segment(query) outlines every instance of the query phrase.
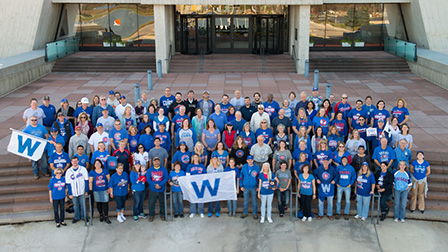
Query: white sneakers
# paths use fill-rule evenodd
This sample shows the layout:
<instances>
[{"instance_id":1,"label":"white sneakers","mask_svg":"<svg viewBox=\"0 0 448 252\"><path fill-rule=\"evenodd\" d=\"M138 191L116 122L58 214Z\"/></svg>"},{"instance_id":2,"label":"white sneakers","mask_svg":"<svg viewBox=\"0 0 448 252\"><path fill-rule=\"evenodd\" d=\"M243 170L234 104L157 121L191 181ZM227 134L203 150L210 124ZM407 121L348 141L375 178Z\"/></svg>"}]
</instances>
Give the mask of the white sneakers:
<instances>
[{"instance_id":1,"label":"white sneakers","mask_svg":"<svg viewBox=\"0 0 448 252\"><path fill-rule=\"evenodd\" d=\"M118 215L117 217L117 221L120 223L122 223L124 221L121 216L122 215Z\"/></svg>"},{"instance_id":2,"label":"white sneakers","mask_svg":"<svg viewBox=\"0 0 448 252\"><path fill-rule=\"evenodd\" d=\"M355 219L357 219L361 218L361 216L357 214L357 215L354 216Z\"/></svg>"},{"instance_id":3,"label":"white sneakers","mask_svg":"<svg viewBox=\"0 0 448 252\"><path fill-rule=\"evenodd\" d=\"M123 213L120 214L120 215L123 221L127 220L126 219Z\"/></svg>"},{"instance_id":4,"label":"white sneakers","mask_svg":"<svg viewBox=\"0 0 448 252\"><path fill-rule=\"evenodd\" d=\"M366 219L367 218L363 217L362 216L361 221L365 221Z\"/></svg>"},{"instance_id":5,"label":"white sneakers","mask_svg":"<svg viewBox=\"0 0 448 252\"><path fill-rule=\"evenodd\" d=\"M308 217L308 222L312 222L312 217Z\"/></svg>"},{"instance_id":6,"label":"white sneakers","mask_svg":"<svg viewBox=\"0 0 448 252\"><path fill-rule=\"evenodd\" d=\"M306 221L307 219L307 217L303 217L302 220L302 221Z\"/></svg>"},{"instance_id":7,"label":"white sneakers","mask_svg":"<svg viewBox=\"0 0 448 252\"><path fill-rule=\"evenodd\" d=\"M188 216L191 218L192 218L196 215L194 214L193 213Z\"/></svg>"},{"instance_id":8,"label":"white sneakers","mask_svg":"<svg viewBox=\"0 0 448 252\"><path fill-rule=\"evenodd\" d=\"M260 223L264 223L265 222L265 218L263 217L261 217L260 222Z\"/></svg>"},{"instance_id":9,"label":"white sneakers","mask_svg":"<svg viewBox=\"0 0 448 252\"><path fill-rule=\"evenodd\" d=\"M269 216L267 219L269 223L273 223L273 221Z\"/></svg>"},{"instance_id":10,"label":"white sneakers","mask_svg":"<svg viewBox=\"0 0 448 252\"><path fill-rule=\"evenodd\" d=\"M200 214L200 217L203 218L205 217L204 214Z\"/></svg>"},{"instance_id":11,"label":"white sneakers","mask_svg":"<svg viewBox=\"0 0 448 252\"><path fill-rule=\"evenodd\" d=\"M405 223L405 220L403 219L400 220L402 221L400 222Z\"/></svg>"},{"instance_id":12,"label":"white sneakers","mask_svg":"<svg viewBox=\"0 0 448 252\"><path fill-rule=\"evenodd\" d=\"M398 222L398 218L397 218L393 220L395 221L393 222Z\"/></svg>"},{"instance_id":13,"label":"white sneakers","mask_svg":"<svg viewBox=\"0 0 448 252\"><path fill-rule=\"evenodd\" d=\"M267 220L269 223L273 223L273 222L272 218L268 217L267 216ZM265 217L261 217L260 222L260 223L264 223L265 221Z\"/></svg>"}]
</instances>

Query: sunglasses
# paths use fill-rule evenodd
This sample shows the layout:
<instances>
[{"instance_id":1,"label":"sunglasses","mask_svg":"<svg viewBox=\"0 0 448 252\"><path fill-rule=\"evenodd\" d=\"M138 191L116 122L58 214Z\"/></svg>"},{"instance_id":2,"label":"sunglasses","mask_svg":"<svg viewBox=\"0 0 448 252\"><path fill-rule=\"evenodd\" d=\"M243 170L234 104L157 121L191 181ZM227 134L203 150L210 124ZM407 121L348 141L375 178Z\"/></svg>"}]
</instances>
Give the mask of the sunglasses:
<instances>
[{"instance_id":1,"label":"sunglasses","mask_svg":"<svg viewBox=\"0 0 448 252\"><path fill-rule=\"evenodd\" d=\"M79 117L82 119L86 119L86 117Z\"/></svg>"},{"instance_id":2,"label":"sunglasses","mask_svg":"<svg viewBox=\"0 0 448 252\"><path fill-rule=\"evenodd\" d=\"M262 122L262 124L266 124L268 122Z\"/></svg>"},{"instance_id":3,"label":"sunglasses","mask_svg":"<svg viewBox=\"0 0 448 252\"><path fill-rule=\"evenodd\" d=\"M99 99L102 101L107 100L105 99Z\"/></svg>"},{"instance_id":4,"label":"sunglasses","mask_svg":"<svg viewBox=\"0 0 448 252\"><path fill-rule=\"evenodd\" d=\"M37 121L37 119L32 119L29 121Z\"/></svg>"},{"instance_id":5,"label":"sunglasses","mask_svg":"<svg viewBox=\"0 0 448 252\"><path fill-rule=\"evenodd\" d=\"M56 175L61 174L63 173L60 172L55 173Z\"/></svg>"},{"instance_id":6,"label":"sunglasses","mask_svg":"<svg viewBox=\"0 0 448 252\"><path fill-rule=\"evenodd\" d=\"M342 99L348 99L348 97L342 97Z\"/></svg>"},{"instance_id":7,"label":"sunglasses","mask_svg":"<svg viewBox=\"0 0 448 252\"><path fill-rule=\"evenodd\" d=\"M339 148L344 148L344 146L339 146Z\"/></svg>"},{"instance_id":8,"label":"sunglasses","mask_svg":"<svg viewBox=\"0 0 448 252\"><path fill-rule=\"evenodd\" d=\"M143 147L139 147L138 149L145 149Z\"/></svg>"},{"instance_id":9,"label":"sunglasses","mask_svg":"<svg viewBox=\"0 0 448 252\"><path fill-rule=\"evenodd\" d=\"M359 121L365 121L365 119L359 119Z\"/></svg>"},{"instance_id":10,"label":"sunglasses","mask_svg":"<svg viewBox=\"0 0 448 252\"><path fill-rule=\"evenodd\" d=\"M122 124L115 124L115 126L120 126Z\"/></svg>"}]
</instances>

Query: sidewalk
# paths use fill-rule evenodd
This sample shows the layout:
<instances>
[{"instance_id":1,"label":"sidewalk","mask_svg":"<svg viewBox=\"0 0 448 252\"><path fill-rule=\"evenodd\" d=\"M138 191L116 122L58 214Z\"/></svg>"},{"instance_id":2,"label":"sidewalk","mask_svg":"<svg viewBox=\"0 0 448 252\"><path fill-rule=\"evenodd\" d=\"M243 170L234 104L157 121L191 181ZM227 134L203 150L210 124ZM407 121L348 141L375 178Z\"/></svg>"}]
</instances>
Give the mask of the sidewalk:
<instances>
[{"instance_id":1,"label":"sidewalk","mask_svg":"<svg viewBox=\"0 0 448 252\"><path fill-rule=\"evenodd\" d=\"M386 100L386 109L390 110L395 104L397 99L401 97L405 98L410 112L410 132L414 139L413 151L421 149L428 153L434 153L436 159L447 160L446 156L439 153L448 153L448 91L410 72L401 73L391 72L383 73L321 73L319 81L320 94L325 96L326 83L332 83L332 91L338 101L342 93L348 93L349 101L353 106L357 99L364 99L366 95L371 95L375 104L380 99ZM134 83L140 83L141 92L147 91L147 81L145 73L53 73L0 99L0 163L9 162L17 158L10 159L11 155L7 154L6 148L9 140L10 128L23 129L24 125L22 118L23 111L29 107L29 100L34 97L40 100L44 95L49 95L52 103L58 110L62 98L67 98L73 107L83 96L88 97L90 101L94 94L106 94L110 90L119 91L127 97L128 102L134 105ZM196 92L196 98L200 99L203 90L209 90L213 101L220 101L222 93L227 93L232 97L235 89L241 89L244 96L251 96L256 91L261 92L265 101L268 93L274 93L274 99L281 103L281 99L286 99L290 91L295 91L298 96L301 91L305 91L310 96L313 83L313 75L308 80L301 75L284 73L265 74L257 73L224 73L208 74L186 73L174 73L165 75L160 80L154 75L154 90L150 92L149 97L161 97L166 86L171 88L173 94L178 91L184 94L191 88Z\"/></svg>"}]
</instances>

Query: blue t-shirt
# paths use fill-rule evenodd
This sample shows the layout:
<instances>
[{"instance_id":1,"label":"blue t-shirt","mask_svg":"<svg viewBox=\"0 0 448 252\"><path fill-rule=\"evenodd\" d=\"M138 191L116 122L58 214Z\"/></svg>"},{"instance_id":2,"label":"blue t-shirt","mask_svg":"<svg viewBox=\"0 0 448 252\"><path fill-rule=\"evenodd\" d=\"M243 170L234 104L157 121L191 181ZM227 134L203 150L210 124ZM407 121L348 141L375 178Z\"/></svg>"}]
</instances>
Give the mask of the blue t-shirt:
<instances>
[{"instance_id":1,"label":"blue t-shirt","mask_svg":"<svg viewBox=\"0 0 448 252\"><path fill-rule=\"evenodd\" d=\"M119 141L130 138L129 137L127 131L123 128L119 129L121 130L116 130L115 126L114 128L111 129L109 133L109 138L112 138L116 148L118 149L118 147Z\"/></svg>"},{"instance_id":2,"label":"blue t-shirt","mask_svg":"<svg viewBox=\"0 0 448 252\"><path fill-rule=\"evenodd\" d=\"M307 130L309 126L312 126L312 123L310 119L308 117L306 121L303 121L299 122L296 117L295 117L292 122L292 127L296 127L297 130L299 130L303 125Z\"/></svg>"},{"instance_id":3,"label":"blue t-shirt","mask_svg":"<svg viewBox=\"0 0 448 252\"><path fill-rule=\"evenodd\" d=\"M168 111L171 104L176 100L174 96L172 95L171 95L168 97L167 98L164 94L159 100L159 106L163 107L164 109L164 115L166 116L168 115Z\"/></svg>"},{"instance_id":4,"label":"blue t-shirt","mask_svg":"<svg viewBox=\"0 0 448 252\"><path fill-rule=\"evenodd\" d=\"M322 166L320 166L320 167L315 170L314 170L313 174L316 178L320 180L319 188L318 192L319 191L318 195L321 200L326 199L324 198L334 196L334 187L336 186L330 182L335 181L335 184L338 182L338 175L335 169L330 166L329 166L327 170Z\"/></svg>"},{"instance_id":5,"label":"blue t-shirt","mask_svg":"<svg viewBox=\"0 0 448 252\"><path fill-rule=\"evenodd\" d=\"M42 105L38 107L40 108L44 111L45 117L44 119L43 117L43 125L46 127L51 127L53 124L55 120L56 111L55 107L51 104L47 107L46 106L42 104Z\"/></svg>"},{"instance_id":6,"label":"blue t-shirt","mask_svg":"<svg viewBox=\"0 0 448 252\"><path fill-rule=\"evenodd\" d=\"M227 114L228 112L228 110L231 105L230 103L225 104L225 106L221 101L220 106L221 106L221 110L220 112L224 114Z\"/></svg>"},{"instance_id":7,"label":"blue t-shirt","mask_svg":"<svg viewBox=\"0 0 448 252\"><path fill-rule=\"evenodd\" d=\"M140 136L141 135L137 134L133 136L131 135L129 135L128 141L129 145L129 149L130 153L134 153L137 152L137 146L139 142L139 138Z\"/></svg>"},{"instance_id":8,"label":"blue t-shirt","mask_svg":"<svg viewBox=\"0 0 448 252\"><path fill-rule=\"evenodd\" d=\"M227 166L224 170L224 172L228 172L235 171L235 186L237 186L237 182L240 176L240 170L237 168L236 167L232 169L230 166Z\"/></svg>"},{"instance_id":9,"label":"blue t-shirt","mask_svg":"<svg viewBox=\"0 0 448 252\"><path fill-rule=\"evenodd\" d=\"M320 161L324 158L327 158L329 161L333 159L333 155L330 150L320 150L322 151L317 151L314 156L314 157L317 161L318 166L322 165L322 161Z\"/></svg>"},{"instance_id":10,"label":"blue t-shirt","mask_svg":"<svg viewBox=\"0 0 448 252\"><path fill-rule=\"evenodd\" d=\"M350 110L350 112L348 114L348 118L352 119L351 127L352 125L353 129L355 124L359 124L359 122L358 120L361 115L365 117L366 121L369 119L367 111L361 108L362 109L358 111L355 107L354 109Z\"/></svg>"},{"instance_id":11,"label":"blue t-shirt","mask_svg":"<svg viewBox=\"0 0 448 252\"><path fill-rule=\"evenodd\" d=\"M268 145L269 139L273 138L273 133L271 129L269 128L265 129L265 130L260 128L256 130L255 134L255 138L256 138L261 135L264 137L264 143Z\"/></svg>"},{"instance_id":12,"label":"blue t-shirt","mask_svg":"<svg viewBox=\"0 0 448 252\"><path fill-rule=\"evenodd\" d=\"M36 127L31 126L33 125L28 125L23 131L23 132L37 137L44 138L45 135L49 133L48 132L44 126L39 124L37 124Z\"/></svg>"},{"instance_id":13,"label":"blue t-shirt","mask_svg":"<svg viewBox=\"0 0 448 252\"><path fill-rule=\"evenodd\" d=\"M384 162L389 163L391 159L396 159L395 152L390 146L387 146L386 149L382 149L381 146L378 146L374 151L374 155L373 153L372 159L377 160L379 163Z\"/></svg>"},{"instance_id":14,"label":"blue t-shirt","mask_svg":"<svg viewBox=\"0 0 448 252\"><path fill-rule=\"evenodd\" d=\"M175 124L174 127L175 132L177 132L182 125L182 121L186 118L188 119L191 124L191 121L189 117L187 117L189 116L185 114L183 115L177 114L172 118L171 122Z\"/></svg>"},{"instance_id":15,"label":"blue t-shirt","mask_svg":"<svg viewBox=\"0 0 448 252\"><path fill-rule=\"evenodd\" d=\"M293 152L292 156L296 163L297 161L298 163L300 156L300 155L302 152L305 153L307 161L310 163L313 161L313 156L311 152L309 152L311 151L305 148L305 150L303 151L298 148Z\"/></svg>"},{"instance_id":16,"label":"blue t-shirt","mask_svg":"<svg viewBox=\"0 0 448 252\"><path fill-rule=\"evenodd\" d=\"M310 165L310 169L311 171L311 167L312 167L310 163L311 162L306 161L304 162L295 162L294 167L293 169L298 173L296 174L300 174L302 173L301 169L304 164L306 164Z\"/></svg>"},{"instance_id":17,"label":"blue t-shirt","mask_svg":"<svg viewBox=\"0 0 448 252\"><path fill-rule=\"evenodd\" d=\"M261 185L260 194L263 195L268 195L273 194L275 190L268 188L272 185L269 184L274 181L275 177L275 174L271 172L271 181L268 180L267 176L268 175L261 172L260 172L258 176L258 179L261 180ZM275 181L274 183L276 183Z\"/></svg>"},{"instance_id":18,"label":"blue t-shirt","mask_svg":"<svg viewBox=\"0 0 448 252\"><path fill-rule=\"evenodd\" d=\"M80 166L87 167L86 164L90 163L89 162L89 157L85 154L83 153L81 156L76 153L76 154L72 156L74 157L78 157L79 163Z\"/></svg>"},{"instance_id":19,"label":"blue t-shirt","mask_svg":"<svg viewBox=\"0 0 448 252\"><path fill-rule=\"evenodd\" d=\"M106 150L102 152L101 152L99 150L95 151L92 155L91 164L93 164L96 159L100 159L103 163L104 166L105 164L106 166L107 156L110 155L108 151Z\"/></svg>"},{"instance_id":20,"label":"blue t-shirt","mask_svg":"<svg viewBox=\"0 0 448 252\"><path fill-rule=\"evenodd\" d=\"M264 110L270 117L271 121L278 116L278 112L280 109L279 103L274 100L270 103L267 101L263 103L264 109Z\"/></svg>"},{"instance_id":21,"label":"blue t-shirt","mask_svg":"<svg viewBox=\"0 0 448 252\"><path fill-rule=\"evenodd\" d=\"M182 152L179 149L174 155L172 159L172 161L173 165L176 161L180 161L181 163L181 170L185 172L190 164L191 162L191 153L190 151ZM174 170L174 165L173 168Z\"/></svg>"},{"instance_id":22,"label":"blue t-shirt","mask_svg":"<svg viewBox=\"0 0 448 252\"><path fill-rule=\"evenodd\" d=\"M184 176L186 176L186 173L182 170L181 169L178 173L174 170L169 173L169 177L170 181L175 185L171 187L173 192L180 192L182 191L180 186L179 183L178 178Z\"/></svg>"},{"instance_id":23,"label":"blue t-shirt","mask_svg":"<svg viewBox=\"0 0 448 252\"><path fill-rule=\"evenodd\" d=\"M346 137L348 132L348 128L347 123L344 119L340 120L334 119L331 123L331 125L337 126L336 127L340 136Z\"/></svg>"},{"instance_id":24,"label":"blue t-shirt","mask_svg":"<svg viewBox=\"0 0 448 252\"><path fill-rule=\"evenodd\" d=\"M218 138L220 134L220 131L218 129L214 129L213 133L210 133L210 131L206 129L204 129L202 133L205 135L205 142L209 148L214 148L214 147L218 141Z\"/></svg>"},{"instance_id":25,"label":"blue t-shirt","mask_svg":"<svg viewBox=\"0 0 448 252\"><path fill-rule=\"evenodd\" d=\"M309 195L307 196L313 195L313 192L312 181L315 179L314 176L311 174L310 173L307 179L304 179L303 173L299 175L299 180L301 184L300 187L300 194L305 195Z\"/></svg>"},{"instance_id":26,"label":"blue t-shirt","mask_svg":"<svg viewBox=\"0 0 448 252\"><path fill-rule=\"evenodd\" d=\"M368 105L364 104L362 105L362 109L366 110L367 112L368 117L371 118L372 118L372 114L376 108L374 105L366 106Z\"/></svg>"},{"instance_id":27,"label":"blue t-shirt","mask_svg":"<svg viewBox=\"0 0 448 252\"><path fill-rule=\"evenodd\" d=\"M405 107L400 108L397 106L395 106L391 111L392 117L396 117L397 118L399 123L400 123L404 120L406 115L409 116L409 112L407 108Z\"/></svg>"},{"instance_id":28,"label":"blue t-shirt","mask_svg":"<svg viewBox=\"0 0 448 252\"><path fill-rule=\"evenodd\" d=\"M129 177L127 173L124 170L121 175L118 175L118 173L114 173L111 177L108 184L108 187L113 189L113 194L116 196L126 196L128 192Z\"/></svg>"},{"instance_id":29,"label":"blue t-shirt","mask_svg":"<svg viewBox=\"0 0 448 252\"><path fill-rule=\"evenodd\" d=\"M241 135L246 145L250 148L256 143L255 138L255 134L251 131L250 130L248 135L245 131L241 131L239 135L240 137Z\"/></svg>"},{"instance_id":30,"label":"blue t-shirt","mask_svg":"<svg viewBox=\"0 0 448 252\"><path fill-rule=\"evenodd\" d=\"M373 184L377 183L375 181L374 175L371 173L369 177L366 177L366 174L359 175L357 178L357 195L363 196L365 197L370 196L370 192L372 191L372 184Z\"/></svg>"},{"instance_id":31,"label":"blue t-shirt","mask_svg":"<svg viewBox=\"0 0 448 252\"><path fill-rule=\"evenodd\" d=\"M187 173L189 173L191 175L206 174L207 172L205 167L204 164L200 163L201 164L190 164L187 168L186 174Z\"/></svg>"},{"instance_id":32,"label":"blue t-shirt","mask_svg":"<svg viewBox=\"0 0 448 252\"><path fill-rule=\"evenodd\" d=\"M82 105L81 107L77 107L74 112L73 116L76 118L78 118L79 114L81 114L83 112L88 113L86 114L90 117L88 118L92 118L93 109L89 106L85 109L82 108Z\"/></svg>"},{"instance_id":33,"label":"blue t-shirt","mask_svg":"<svg viewBox=\"0 0 448 252\"><path fill-rule=\"evenodd\" d=\"M213 119L216 125L216 126L221 133L224 129L224 127L227 122L227 118L226 114L225 114L221 112L219 115L215 113L212 113L209 117L209 119Z\"/></svg>"},{"instance_id":34,"label":"blue t-shirt","mask_svg":"<svg viewBox=\"0 0 448 252\"><path fill-rule=\"evenodd\" d=\"M330 122L328 117L323 117L315 116L313 120L313 124L316 130L317 127L322 127L323 135L325 135L325 137L328 133L328 129L330 125Z\"/></svg>"},{"instance_id":35,"label":"blue t-shirt","mask_svg":"<svg viewBox=\"0 0 448 252\"><path fill-rule=\"evenodd\" d=\"M419 180L425 178L426 176L426 174L427 168L431 165L425 160L424 159L422 164L419 164L417 160L414 160L411 165L414 167L414 171L412 175L413 175L415 179Z\"/></svg>"},{"instance_id":36,"label":"blue t-shirt","mask_svg":"<svg viewBox=\"0 0 448 252\"><path fill-rule=\"evenodd\" d=\"M154 147L154 143L153 136L150 135L145 133L140 135L138 140L138 144L143 144L145 151L149 151L150 149Z\"/></svg>"},{"instance_id":37,"label":"blue t-shirt","mask_svg":"<svg viewBox=\"0 0 448 252\"><path fill-rule=\"evenodd\" d=\"M92 189L94 191L106 191L108 186L107 175L109 175L109 171L103 168L101 173L97 173L93 168L89 173L89 178L91 177L93 178Z\"/></svg>"},{"instance_id":38,"label":"blue t-shirt","mask_svg":"<svg viewBox=\"0 0 448 252\"><path fill-rule=\"evenodd\" d=\"M385 123L387 118L390 118L390 114L389 111L385 110L386 109L381 110L375 109L371 114L374 119L374 127L377 127L378 124L377 123L379 119L382 119Z\"/></svg>"},{"instance_id":39,"label":"blue t-shirt","mask_svg":"<svg viewBox=\"0 0 448 252\"><path fill-rule=\"evenodd\" d=\"M222 154L219 154L217 150L212 152L211 158L217 157L220 161L223 167L225 167L227 163L227 158L229 155L229 153L225 150L224 149Z\"/></svg>"},{"instance_id":40,"label":"blue t-shirt","mask_svg":"<svg viewBox=\"0 0 448 252\"><path fill-rule=\"evenodd\" d=\"M64 169L69 162L70 164L70 159L67 153L63 152L59 154L55 152L50 156L49 161L49 163L54 165L55 168L59 168Z\"/></svg>"},{"instance_id":41,"label":"blue t-shirt","mask_svg":"<svg viewBox=\"0 0 448 252\"><path fill-rule=\"evenodd\" d=\"M66 188L65 177L61 177L60 179L53 177L52 179L51 177L48 187L49 187L49 191L52 191L52 198L53 200L57 200L64 199L66 196Z\"/></svg>"}]
</instances>

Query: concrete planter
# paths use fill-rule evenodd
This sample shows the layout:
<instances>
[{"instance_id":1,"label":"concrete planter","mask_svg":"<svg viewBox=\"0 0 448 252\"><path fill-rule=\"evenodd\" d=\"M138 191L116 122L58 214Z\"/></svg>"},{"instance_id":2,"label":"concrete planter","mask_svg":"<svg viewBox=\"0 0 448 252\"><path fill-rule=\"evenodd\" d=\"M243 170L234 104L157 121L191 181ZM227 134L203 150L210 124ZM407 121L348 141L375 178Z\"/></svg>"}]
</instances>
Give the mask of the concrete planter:
<instances>
[{"instance_id":1,"label":"concrete planter","mask_svg":"<svg viewBox=\"0 0 448 252\"><path fill-rule=\"evenodd\" d=\"M365 42L355 42L355 47L364 47L365 46Z\"/></svg>"},{"instance_id":2,"label":"concrete planter","mask_svg":"<svg viewBox=\"0 0 448 252\"><path fill-rule=\"evenodd\" d=\"M109 42L103 42L103 47L111 47L111 43Z\"/></svg>"},{"instance_id":3,"label":"concrete planter","mask_svg":"<svg viewBox=\"0 0 448 252\"><path fill-rule=\"evenodd\" d=\"M116 47L126 47L126 42L116 42Z\"/></svg>"},{"instance_id":4,"label":"concrete planter","mask_svg":"<svg viewBox=\"0 0 448 252\"><path fill-rule=\"evenodd\" d=\"M314 47L314 43L309 43L309 47Z\"/></svg>"},{"instance_id":5,"label":"concrete planter","mask_svg":"<svg viewBox=\"0 0 448 252\"><path fill-rule=\"evenodd\" d=\"M343 42L341 43L342 47L351 47L351 44L347 42Z\"/></svg>"}]
</instances>

